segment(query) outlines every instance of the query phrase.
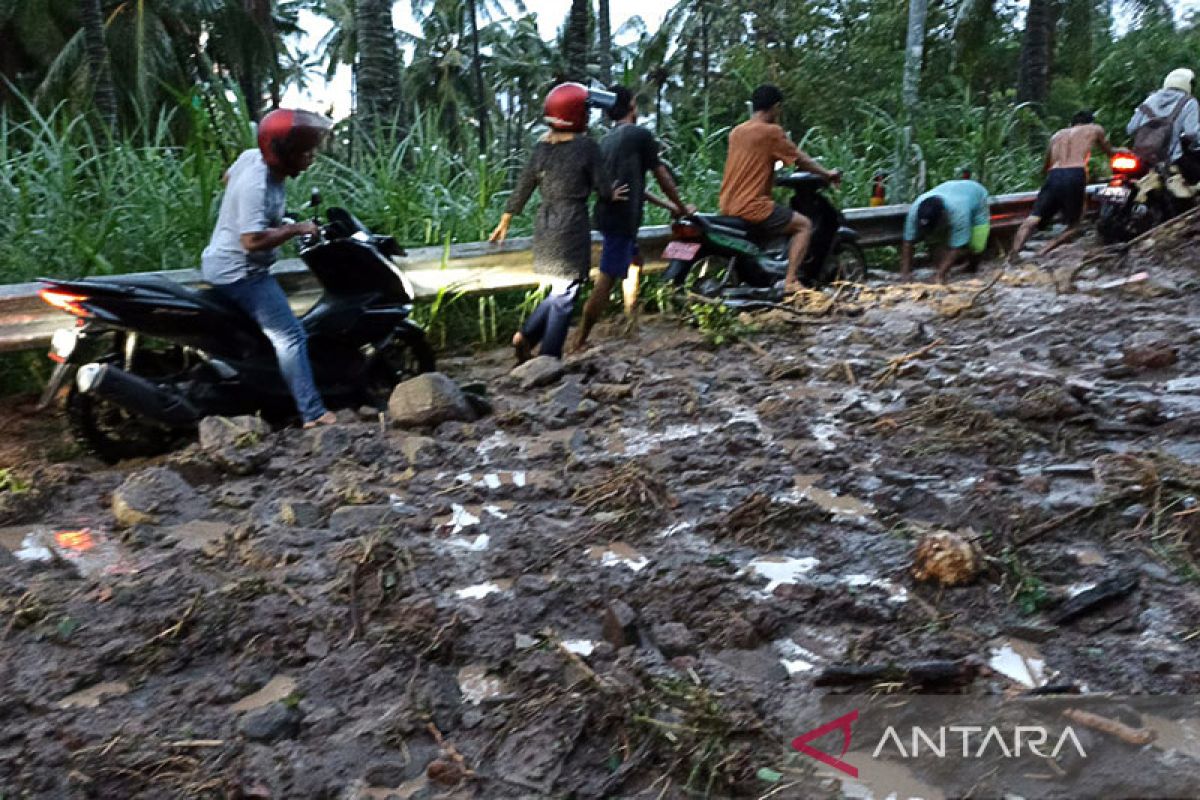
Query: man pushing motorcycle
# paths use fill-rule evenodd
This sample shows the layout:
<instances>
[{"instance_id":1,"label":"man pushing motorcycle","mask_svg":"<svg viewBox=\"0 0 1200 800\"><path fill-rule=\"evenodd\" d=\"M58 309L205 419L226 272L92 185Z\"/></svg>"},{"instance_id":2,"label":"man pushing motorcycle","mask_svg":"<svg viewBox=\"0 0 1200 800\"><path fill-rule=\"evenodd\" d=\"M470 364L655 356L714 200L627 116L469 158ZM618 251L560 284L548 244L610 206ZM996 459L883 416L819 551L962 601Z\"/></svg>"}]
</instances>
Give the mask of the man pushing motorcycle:
<instances>
[{"instance_id":1,"label":"man pushing motorcycle","mask_svg":"<svg viewBox=\"0 0 1200 800\"><path fill-rule=\"evenodd\" d=\"M720 214L742 218L751 225L754 237L765 240L782 235L790 237L784 292L793 293L801 288L799 270L807 252L813 232L812 221L798 212L773 201L772 193L776 161L798 166L824 178L834 185L841 183L841 170L828 170L797 147L788 137L779 123L784 95L775 85L765 84L756 88L751 96L752 118L734 128L729 137L728 151L719 199Z\"/></svg>"},{"instance_id":2,"label":"man pushing motorcycle","mask_svg":"<svg viewBox=\"0 0 1200 800\"><path fill-rule=\"evenodd\" d=\"M202 255L202 276L213 286L254 319L273 346L281 370L306 427L333 424L336 418L325 406L314 379L309 357L305 330L291 310L286 295L269 270L278 258L278 247L295 237L316 234L317 228L313 222L284 223L285 179L296 177L312 165L318 145L333 125L329 119L306 111L278 109L266 115L258 125L258 148L244 151L224 175L226 186L213 236Z\"/></svg>"}]
</instances>

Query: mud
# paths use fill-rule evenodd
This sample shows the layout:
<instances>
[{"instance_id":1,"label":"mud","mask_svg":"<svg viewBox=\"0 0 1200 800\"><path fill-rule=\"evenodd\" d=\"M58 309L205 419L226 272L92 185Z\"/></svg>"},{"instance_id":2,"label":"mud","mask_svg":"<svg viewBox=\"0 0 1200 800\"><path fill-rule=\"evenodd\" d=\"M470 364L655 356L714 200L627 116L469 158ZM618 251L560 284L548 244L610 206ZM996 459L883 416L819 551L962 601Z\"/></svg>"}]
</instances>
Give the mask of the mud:
<instances>
[{"instance_id":1,"label":"mud","mask_svg":"<svg viewBox=\"0 0 1200 800\"><path fill-rule=\"evenodd\" d=\"M938 292L843 294L820 308L755 315L750 339L718 349L671 317L650 319L633 339L600 329L596 345L549 385L526 389L507 377L507 352L446 361L452 378L486 383L495 414L474 423L448 421L431 430L382 431L377 421L267 434L268 455L251 475L230 474L196 446L147 464L48 463L64 444L24 405L4 409L5 452L36 502L10 496L0 510L0 796L42 798L243 798L864 797L861 787L816 774L817 763L788 754L791 739L814 725L796 710L834 689L812 685L831 668L937 662L966 665L958 680L921 691L1011 696L1052 683L1087 692L1200 694L1196 547L1200 530L1200 299L1197 276L1185 263L1146 266L1153 279L1101 289L1122 274L1077 275L1077 291L1061 292L1051 270L1084 256L1080 246L1049 264L1015 271L983 293L984 280L965 281L951 299ZM984 565L972 583L949 587L911 577L915 542L942 529L976 545ZM184 502L123 528L112 500L133 473L168 469L195 490ZM1064 602L1133 578L1134 587L1056 623Z\"/></svg>"}]
</instances>

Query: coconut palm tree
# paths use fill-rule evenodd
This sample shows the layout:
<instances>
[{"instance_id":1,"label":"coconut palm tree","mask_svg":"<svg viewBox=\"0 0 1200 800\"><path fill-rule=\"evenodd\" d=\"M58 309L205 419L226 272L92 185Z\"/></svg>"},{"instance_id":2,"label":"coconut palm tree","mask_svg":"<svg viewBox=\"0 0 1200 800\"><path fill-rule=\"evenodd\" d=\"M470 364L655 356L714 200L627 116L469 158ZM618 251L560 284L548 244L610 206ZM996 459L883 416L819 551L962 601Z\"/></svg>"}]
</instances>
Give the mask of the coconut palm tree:
<instances>
[{"instance_id":1,"label":"coconut palm tree","mask_svg":"<svg viewBox=\"0 0 1200 800\"><path fill-rule=\"evenodd\" d=\"M391 14L392 0L355 0L354 16L358 54L357 85L357 111L363 126L369 131L380 131L386 124L397 121L402 99L401 89L400 56Z\"/></svg>"},{"instance_id":2,"label":"coconut palm tree","mask_svg":"<svg viewBox=\"0 0 1200 800\"><path fill-rule=\"evenodd\" d=\"M110 130L114 130L117 123L117 103L110 65L108 51L104 36L104 23L101 5L101 0L81 0L80 7L86 46L88 69L94 104L101 117Z\"/></svg>"}]
</instances>

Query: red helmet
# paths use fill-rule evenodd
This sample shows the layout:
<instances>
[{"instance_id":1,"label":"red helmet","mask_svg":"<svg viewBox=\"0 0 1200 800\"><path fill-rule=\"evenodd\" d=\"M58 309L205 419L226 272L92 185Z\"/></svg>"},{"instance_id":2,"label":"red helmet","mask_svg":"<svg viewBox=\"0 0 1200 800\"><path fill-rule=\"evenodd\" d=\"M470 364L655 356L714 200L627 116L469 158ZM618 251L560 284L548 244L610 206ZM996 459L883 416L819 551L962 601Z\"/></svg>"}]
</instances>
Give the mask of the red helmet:
<instances>
[{"instance_id":1,"label":"red helmet","mask_svg":"<svg viewBox=\"0 0 1200 800\"><path fill-rule=\"evenodd\" d=\"M265 161L271 168L283 171L293 178L308 166L300 161L301 156L319 145L323 137L333 126L332 121L323 116L303 110L277 109L264 116L258 126L258 145Z\"/></svg>"},{"instance_id":2,"label":"red helmet","mask_svg":"<svg viewBox=\"0 0 1200 800\"><path fill-rule=\"evenodd\" d=\"M554 130L573 132L582 132L587 130L589 90L582 84L571 82L556 85L546 96L544 107L545 122Z\"/></svg>"}]
</instances>

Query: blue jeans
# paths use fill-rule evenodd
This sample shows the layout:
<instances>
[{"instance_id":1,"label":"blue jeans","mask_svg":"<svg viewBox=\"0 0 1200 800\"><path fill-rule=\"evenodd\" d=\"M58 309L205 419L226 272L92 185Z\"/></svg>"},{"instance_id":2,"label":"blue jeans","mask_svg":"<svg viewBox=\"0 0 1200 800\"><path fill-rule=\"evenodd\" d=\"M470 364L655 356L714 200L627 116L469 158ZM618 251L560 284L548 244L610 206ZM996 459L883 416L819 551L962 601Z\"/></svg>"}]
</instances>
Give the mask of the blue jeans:
<instances>
[{"instance_id":1,"label":"blue jeans","mask_svg":"<svg viewBox=\"0 0 1200 800\"><path fill-rule=\"evenodd\" d=\"M327 412L314 380L307 350L306 333L302 325L292 312L286 296L274 277L265 270L229 284L215 285L218 289L255 320L275 350L280 369L304 422L311 421Z\"/></svg>"},{"instance_id":2,"label":"blue jeans","mask_svg":"<svg viewBox=\"0 0 1200 800\"><path fill-rule=\"evenodd\" d=\"M521 329L522 336L532 349L540 343L539 354L561 358L568 333L576 298L583 281L575 281L563 291L549 294L535 309L526 320Z\"/></svg>"}]
</instances>

